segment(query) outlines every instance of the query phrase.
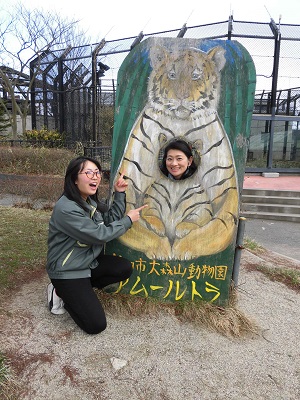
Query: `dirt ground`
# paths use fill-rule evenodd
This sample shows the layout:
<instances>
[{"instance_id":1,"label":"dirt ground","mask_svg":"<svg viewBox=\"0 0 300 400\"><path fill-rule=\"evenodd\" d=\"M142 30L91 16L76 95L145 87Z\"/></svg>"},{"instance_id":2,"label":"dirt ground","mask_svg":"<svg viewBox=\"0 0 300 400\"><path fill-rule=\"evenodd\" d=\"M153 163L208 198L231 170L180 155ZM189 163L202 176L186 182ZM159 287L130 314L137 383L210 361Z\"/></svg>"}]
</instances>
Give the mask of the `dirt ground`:
<instances>
[{"instance_id":1,"label":"dirt ground","mask_svg":"<svg viewBox=\"0 0 300 400\"><path fill-rule=\"evenodd\" d=\"M173 315L160 311L156 316L128 317L107 313L108 326L105 332L92 336L85 334L73 322L67 313L59 316L51 315L46 306L46 285L49 279L44 274L23 285L21 289L3 299L0 311L0 349L11 361L11 367L15 375L15 399L48 400L180 400L184 398L188 400L241 400L245 399L262 400L295 400L300 398L300 378L298 332L300 324L300 292L287 287L283 283L271 281L261 273L254 270L256 264L300 268L300 263L267 251L259 257L243 250L238 288L238 308L255 321L260 327L259 334L251 334L243 338L226 337L210 329L181 321Z\"/></svg>"}]
</instances>

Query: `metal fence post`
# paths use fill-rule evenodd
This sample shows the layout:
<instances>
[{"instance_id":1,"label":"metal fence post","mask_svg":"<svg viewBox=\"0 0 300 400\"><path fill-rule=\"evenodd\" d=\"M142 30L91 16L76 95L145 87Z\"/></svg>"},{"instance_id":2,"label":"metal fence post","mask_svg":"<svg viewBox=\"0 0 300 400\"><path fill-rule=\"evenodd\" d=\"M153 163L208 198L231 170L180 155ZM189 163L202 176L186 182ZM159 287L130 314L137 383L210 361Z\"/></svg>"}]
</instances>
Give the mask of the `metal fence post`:
<instances>
[{"instance_id":1,"label":"metal fence post","mask_svg":"<svg viewBox=\"0 0 300 400\"><path fill-rule=\"evenodd\" d=\"M246 218L244 217L240 217L239 220L236 243L236 247L233 266L232 279L234 283L235 288L236 287L238 283L238 279L240 267L240 263L241 255L243 248L243 243L245 228Z\"/></svg>"},{"instance_id":2,"label":"metal fence post","mask_svg":"<svg viewBox=\"0 0 300 400\"><path fill-rule=\"evenodd\" d=\"M280 46L281 36L280 31L275 22L272 18L269 25L274 35L274 50L273 69L272 78L271 101L271 115L272 117L270 123L270 130L269 145L267 161L267 168L272 168L273 150L274 134L274 130L276 110L276 97L277 87L278 75L280 55Z\"/></svg>"}]
</instances>

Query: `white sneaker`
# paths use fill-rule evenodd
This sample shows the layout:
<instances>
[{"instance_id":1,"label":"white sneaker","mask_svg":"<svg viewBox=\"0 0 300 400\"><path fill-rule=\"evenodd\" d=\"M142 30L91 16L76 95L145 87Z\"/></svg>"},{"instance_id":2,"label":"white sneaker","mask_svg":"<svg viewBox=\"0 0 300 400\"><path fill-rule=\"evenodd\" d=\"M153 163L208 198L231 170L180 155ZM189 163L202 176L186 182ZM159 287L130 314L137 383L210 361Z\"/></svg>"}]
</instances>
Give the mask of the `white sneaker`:
<instances>
[{"instance_id":1,"label":"white sneaker","mask_svg":"<svg viewBox=\"0 0 300 400\"><path fill-rule=\"evenodd\" d=\"M47 284L47 295L48 307L51 313L58 315L66 313L65 312L64 303L62 299L61 298L57 296L55 289L52 283Z\"/></svg>"}]
</instances>

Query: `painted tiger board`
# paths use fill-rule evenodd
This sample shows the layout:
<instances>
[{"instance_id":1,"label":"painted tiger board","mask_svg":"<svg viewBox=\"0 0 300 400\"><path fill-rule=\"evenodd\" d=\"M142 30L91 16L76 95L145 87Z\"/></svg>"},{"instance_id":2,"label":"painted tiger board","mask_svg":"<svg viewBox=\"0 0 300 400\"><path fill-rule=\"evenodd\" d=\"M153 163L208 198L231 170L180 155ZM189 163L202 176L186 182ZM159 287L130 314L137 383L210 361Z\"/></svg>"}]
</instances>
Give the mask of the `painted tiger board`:
<instances>
[{"instance_id":1,"label":"painted tiger board","mask_svg":"<svg viewBox=\"0 0 300 400\"><path fill-rule=\"evenodd\" d=\"M148 203L148 208L143 210L140 221L134 223L131 229L120 238L120 242L129 247L142 252L150 259L166 259L187 260L220 252L228 247L235 239L239 208L239 194L236 170L230 142L217 112L220 93L220 74L226 62L224 48L218 45L207 52L194 48L173 48L172 50L160 45L150 47L150 57L152 69L149 78L147 93L147 104L132 127L117 174L123 170L130 180L127 191L127 209L135 208ZM164 146L176 138L184 139L192 146L198 165L196 172L190 177L181 181L174 181L162 174L159 165L159 157Z\"/></svg>"}]
</instances>

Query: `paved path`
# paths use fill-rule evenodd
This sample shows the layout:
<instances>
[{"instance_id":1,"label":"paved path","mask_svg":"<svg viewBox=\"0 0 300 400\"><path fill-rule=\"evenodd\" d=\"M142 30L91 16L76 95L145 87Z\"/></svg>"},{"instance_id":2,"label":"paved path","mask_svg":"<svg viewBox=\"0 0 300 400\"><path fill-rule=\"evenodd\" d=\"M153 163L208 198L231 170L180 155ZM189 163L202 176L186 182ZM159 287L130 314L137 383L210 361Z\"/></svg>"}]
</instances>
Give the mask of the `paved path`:
<instances>
[{"instance_id":1,"label":"paved path","mask_svg":"<svg viewBox=\"0 0 300 400\"><path fill-rule=\"evenodd\" d=\"M283 190L287 190L300 191L300 175L293 175L287 176L283 175L275 178L269 178L258 175L254 175L246 174L244 178L244 182L243 189L266 189Z\"/></svg>"},{"instance_id":2,"label":"paved path","mask_svg":"<svg viewBox=\"0 0 300 400\"><path fill-rule=\"evenodd\" d=\"M291 222L270 220L258 219L247 219L245 229L245 237L248 237L254 240L263 247L272 251L294 259L300 261L300 224L297 222Z\"/></svg>"}]
</instances>

